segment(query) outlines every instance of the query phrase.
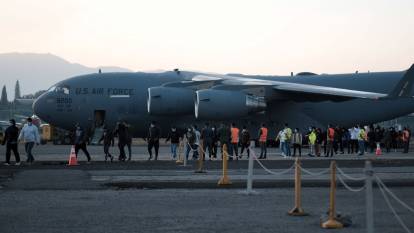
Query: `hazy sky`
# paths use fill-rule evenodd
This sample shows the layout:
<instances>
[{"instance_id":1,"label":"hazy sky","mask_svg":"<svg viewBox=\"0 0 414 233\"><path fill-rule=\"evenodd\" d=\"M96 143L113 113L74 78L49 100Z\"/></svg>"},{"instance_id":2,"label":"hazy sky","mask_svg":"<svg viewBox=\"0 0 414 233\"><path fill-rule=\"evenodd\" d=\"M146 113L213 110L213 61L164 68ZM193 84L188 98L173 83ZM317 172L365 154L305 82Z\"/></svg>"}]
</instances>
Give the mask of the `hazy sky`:
<instances>
[{"instance_id":1,"label":"hazy sky","mask_svg":"<svg viewBox=\"0 0 414 233\"><path fill-rule=\"evenodd\" d=\"M252 74L288 74L292 72L307 71L333 73L338 72L399 70L406 69L414 62L414 0L408 0L260 0L250 1L236 0L95 0L0 0L0 53L15 52L53 53L70 61L90 66L113 65L139 70L171 69L176 68L224 73L233 72Z\"/></svg>"}]
</instances>

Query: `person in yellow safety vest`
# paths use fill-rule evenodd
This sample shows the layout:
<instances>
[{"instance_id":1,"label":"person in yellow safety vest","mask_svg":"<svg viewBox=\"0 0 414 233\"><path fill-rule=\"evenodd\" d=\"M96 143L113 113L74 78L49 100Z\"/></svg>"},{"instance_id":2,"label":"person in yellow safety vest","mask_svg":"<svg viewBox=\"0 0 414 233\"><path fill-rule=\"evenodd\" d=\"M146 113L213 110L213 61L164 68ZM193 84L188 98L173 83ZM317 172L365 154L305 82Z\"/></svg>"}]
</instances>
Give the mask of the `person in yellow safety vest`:
<instances>
[{"instance_id":1,"label":"person in yellow safety vest","mask_svg":"<svg viewBox=\"0 0 414 233\"><path fill-rule=\"evenodd\" d=\"M359 132L357 136L358 141L359 153L360 157L362 155L364 155L365 149L366 134L364 129L363 127L359 127Z\"/></svg>"},{"instance_id":2,"label":"person in yellow safety vest","mask_svg":"<svg viewBox=\"0 0 414 233\"><path fill-rule=\"evenodd\" d=\"M310 129L310 133L308 134L308 138L309 150L310 148L308 155L308 156L313 157L315 156L315 145L317 137L316 133L316 129L313 127L314 128Z\"/></svg>"},{"instance_id":3,"label":"person in yellow safety vest","mask_svg":"<svg viewBox=\"0 0 414 233\"><path fill-rule=\"evenodd\" d=\"M265 126L265 124L262 124L262 126L259 130L259 142L261 150L260 156L259 159L266 159L267 155L267 147L266 143L267 143L268 130Z\"/></svg>"},{"instance_id":4,"label":"person in yellow safety vest","mask_svg":"<svg viewBox=\"0 0 414 233\"><path fill-rule=\"evenodd\" d=\"M409 147L410 138L411 134L408 128L406 127L404 127L402 138L403 140L403 153L408 153Z\"/></svg>"},{"instance_id":5,"label":"person in yellow safety vest","mask_svg":"<svg viewBox=\"0 0 414 233\"><path fill-rule=\"evenodd\" d=\"M238 161L238 152L239 134L239 129L237 128L235 123L232 123L231 126L231 149L230 147L231 153L231 157L230 155L229 160L232 160L233 158L234 153Z\"/></svg>"},{"instance_id":6,"label":"person in yellow safety vest","mask_svg":"<svg viewBox=\"0 0 414 233\"><path fill-rule=\"evenodd\" d=\"M285 123L284 131L286 140L285 141L284 145L284 149L286 156L291 156L291 152L290 148L292 135L292 130L288 127L288 123Z\"/></svg>"}]
</instances>

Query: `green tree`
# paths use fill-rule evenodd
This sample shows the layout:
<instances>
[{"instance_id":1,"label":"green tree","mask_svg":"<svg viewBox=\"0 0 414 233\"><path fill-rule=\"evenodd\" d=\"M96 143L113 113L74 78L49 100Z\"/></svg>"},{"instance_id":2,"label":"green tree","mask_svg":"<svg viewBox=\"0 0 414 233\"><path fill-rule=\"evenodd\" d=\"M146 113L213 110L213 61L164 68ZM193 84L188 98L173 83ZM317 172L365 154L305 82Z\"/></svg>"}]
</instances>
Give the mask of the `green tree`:
<instances>
[{"instance_id":1,"label":"green tree","mask_svg":"<svg viewBox=\"0 0 414 233\"><path fill-rule=\"evenodd\" d=\"M8 104L8 100L7 95L6 87L4 84L2 91L0 102L1 105L6 105Z\"/></svg>"},{"instance_id":2,"label":"green tree","mask_svg":"<svg viewBox=\"0 0 414 233\"><path fill-rule=\"evenodd\" d=\"M21 98L21 97L20 87L19 80L16 81L15 90L15 99L17 99Z\"/></svg>"}]
</instances>

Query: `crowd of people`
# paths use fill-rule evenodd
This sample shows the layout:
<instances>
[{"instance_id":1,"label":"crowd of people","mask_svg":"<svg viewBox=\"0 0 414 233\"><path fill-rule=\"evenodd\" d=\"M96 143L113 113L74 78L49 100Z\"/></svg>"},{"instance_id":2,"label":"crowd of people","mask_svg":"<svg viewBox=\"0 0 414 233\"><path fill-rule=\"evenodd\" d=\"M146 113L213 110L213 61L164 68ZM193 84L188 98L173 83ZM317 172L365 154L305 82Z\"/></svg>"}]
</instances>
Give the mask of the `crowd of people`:
<instances>
[{"instance_id":1,"label":"crowd of people","mask_svg":"<svg viewBox=\"0 0 414 233\"><path fill-rule=\"evenodd\" d=\"M355 154L362 155L375 152L384 147L386 154L393 150L402 149L402 153L408 153L411 134L410 128L406 127L401 130L397 130L393 127L386 129L379 126L368 126L362 127L358 125L350 128L328 125L326 129L311 127L304 131L297 128L291 129L287 123L278 132L276 138L269 138L269 130L264 123L258 130L256 136L252 135L246 126L239 127L234 123L229 125L222 123L219 128L206 123L200 130L197 125L189 126L184 132L175 126L171 127L164 142L170 142L171 154L171 159L177 159L178 153L178 148L182 145L187 160L192 152L192 160L199 159L201 151L203 159L216 160L220 150L220 157L223 158L223 149L227 148L229 160L235 160L242 159L245 151L248 158L250 154L250 144L255 138L260 148L259 159L267 159L268 143L272 141L278 143L281 157L302 156L303 147L308 148L307 156L314 157L332 157L338 154ZM6 160L5 165L10 165L11 151L15 155L16 165L20 165L20 156L18 150L18 141L23 141L25 145L25 151L27 155L26 163L33 163L35 159L32 153L33 146L40 143L39 131L28 117L27 122L20 131L14 119L10 119L10 125L6 130L2 144L6 146ZM125 122L118 122L114 131L104 127L103 134L99 141L103 146L105 161L113 161L114 157L110 152L110 147L114 145L117 138L119 152L118 161L131 161L132 134L130 132L130 126ZM158 160L161 132L155 121L150 123L147 135L144 139L148 146L148 160ZM87 149L90 139L90 134L77 123L74 132L74 144L76 157L81 149L86 157L89 164L91 161L91 157ZM128 159L125 150L126 146L128 150Z\"/></svg>"}]
</instances>

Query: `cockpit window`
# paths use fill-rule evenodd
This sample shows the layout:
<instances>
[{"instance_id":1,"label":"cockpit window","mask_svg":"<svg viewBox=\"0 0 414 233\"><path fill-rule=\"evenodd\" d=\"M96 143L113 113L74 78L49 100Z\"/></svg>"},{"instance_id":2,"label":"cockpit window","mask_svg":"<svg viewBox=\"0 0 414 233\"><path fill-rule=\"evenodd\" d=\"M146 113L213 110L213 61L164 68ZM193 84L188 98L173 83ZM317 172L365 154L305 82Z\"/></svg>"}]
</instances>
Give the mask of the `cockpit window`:
<instances>
[{"instance_id":1,"label":"cockpit window","mask_svg":"<svg viewBox=\"0 0 414 233\"><path fill-rule=\"evenodd\" d=\"M67 86L51 86L53 87L49 88L48 92L54 92L63 94L68 95L70 94L70 88Z\"/></svg>"},{"instance_id":2,"label":"cockpit window","mask_svg":"<svg viewBox=\"0 0 414 233\"><path fill-rule=\"evenodd\" d=\"M54 86L50 87L47 91L48 92L55 92L56 88L56 86Z\"/></svg>"}]
</instances>

